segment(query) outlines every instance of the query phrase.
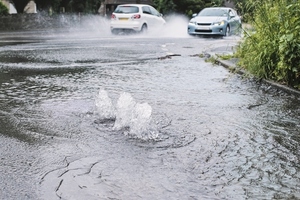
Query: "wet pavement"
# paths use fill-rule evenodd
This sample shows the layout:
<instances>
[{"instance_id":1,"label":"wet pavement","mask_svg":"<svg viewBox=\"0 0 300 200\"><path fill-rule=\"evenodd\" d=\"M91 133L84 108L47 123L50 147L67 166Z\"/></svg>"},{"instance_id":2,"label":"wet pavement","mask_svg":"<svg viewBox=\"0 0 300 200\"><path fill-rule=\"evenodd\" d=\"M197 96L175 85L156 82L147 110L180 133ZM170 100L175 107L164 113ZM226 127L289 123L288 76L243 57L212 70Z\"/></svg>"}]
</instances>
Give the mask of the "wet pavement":
<instances>
[{"instance_id":1,"label":"wet pavement","mask_svg":"<svg viewBox=\"0 0 300 200\"><path fill-rule=\"evenodd\" d=\"M225 67L205 62L206 58L197 55L230 53L241 39L236 36L221 38L206 38L190 37L183 33L176 34L168 32L143 35L124 35L112 36L108 32L95 29L93 33L87 32L61 31L48 34L39 32L13 33L9 36L1 32L0 60L0 168L0 199L26 199L161 199L300 199L299 150L299 96L241 75L230 73Z\"/></svg>"}]
</instances>

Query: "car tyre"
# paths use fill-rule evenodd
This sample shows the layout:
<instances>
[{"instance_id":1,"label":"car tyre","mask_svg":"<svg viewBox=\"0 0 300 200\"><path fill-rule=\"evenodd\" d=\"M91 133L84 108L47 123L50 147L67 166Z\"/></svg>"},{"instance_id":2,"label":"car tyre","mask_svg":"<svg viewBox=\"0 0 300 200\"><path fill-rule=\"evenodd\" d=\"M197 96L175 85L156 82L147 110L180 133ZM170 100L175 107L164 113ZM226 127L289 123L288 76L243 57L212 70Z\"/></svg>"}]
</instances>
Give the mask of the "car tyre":
<instances>
[{"instance_id":1,"label":"car tyre","mask_svg":"<svg viewBox=\"0 0 300 200\"><path fill-rule=\"evenodd\" d=\"M229 25L227 25L225 30L225 34L226 38L228 36L230 36L230 29Z\"/></svg>"},{"instance_id":2,"label":"car tyre","mask_svg":"<svg viewBox=\"0 0 300 200\"><path fill-rule=\"evenodd\" d=\"M145 24L143 24L140 32L142 33L146 33L148 29L147 25Z\"/></svg>"},{"instance_id":3,"label":"car tyre","mask_svg":"<svg viewBox=\"0 0 300 200\"><path fill-rule=\"evenodd\" d=\"M110 31L112 32L111 33L114 35L118 35L119 33L119 31L114 29Z\"/></svg>"},{"instance_id":4,"label":"car tyre","mask_svg":"<svg viewBox=\"0 0 300 200\"><path fill-rule=\"evenodd\" d=\"M196 35L194 34L188 33L189 36L196 37Z\"/></svg>"}]
</instances>

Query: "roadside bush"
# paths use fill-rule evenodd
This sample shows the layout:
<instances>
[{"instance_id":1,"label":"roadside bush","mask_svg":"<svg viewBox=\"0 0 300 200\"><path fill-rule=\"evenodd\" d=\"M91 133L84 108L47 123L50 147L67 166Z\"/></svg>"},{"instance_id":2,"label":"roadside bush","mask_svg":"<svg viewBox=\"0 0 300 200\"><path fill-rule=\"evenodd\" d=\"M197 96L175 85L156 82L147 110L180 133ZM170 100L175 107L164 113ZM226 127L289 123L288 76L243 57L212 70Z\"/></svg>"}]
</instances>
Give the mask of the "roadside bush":
<instances>
[{"instance_id":1,"label":"roadside bush","mask_svg":"<svg viewBox=\"0 0 300 200\"><path fill-rule=\"evenodd\" d=\"M2 4L4 3L0 2L0 16L7 15L9 14L9 12L8 8L4 5Z\"/></svg>"},{"instance_id":2,"label":"roadside bush","mask_svg":"<svg viewBox=\"0 0 300 200\"><path fill-rule=\"evenodd\" d=\"M300 5L299 1L289 0L266 0L259 3L256 0L256 6L252 23L255 31L245 36L245 38L238 48L236 55L240 58L239 65L245 68L252 73L260 78L270 79L300 89Z\"/></svg>"}]
</instances>

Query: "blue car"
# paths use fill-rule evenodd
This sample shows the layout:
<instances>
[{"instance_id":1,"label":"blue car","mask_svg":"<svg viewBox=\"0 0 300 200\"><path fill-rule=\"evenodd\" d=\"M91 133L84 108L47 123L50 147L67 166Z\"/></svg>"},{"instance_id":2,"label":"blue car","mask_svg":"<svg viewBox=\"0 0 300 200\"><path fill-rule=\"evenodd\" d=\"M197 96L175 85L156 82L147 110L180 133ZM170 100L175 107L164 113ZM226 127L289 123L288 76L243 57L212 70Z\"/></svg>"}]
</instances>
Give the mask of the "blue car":
<instances>
[{"instance_id":1,"label":"blue car","mask_svg":"<svg viewBox=\"0 0 300 200\"><path fill-rule=\"evenodd\" d=\"M211 7L201 10L198 14L194 14L192 19L189 21L188 28L188 34L191 35L207 35L226 36L230 36L228 35L239 33L241 30L241 19L240 17L234 9L225 7Z\"/></svg>"}]
</instances>

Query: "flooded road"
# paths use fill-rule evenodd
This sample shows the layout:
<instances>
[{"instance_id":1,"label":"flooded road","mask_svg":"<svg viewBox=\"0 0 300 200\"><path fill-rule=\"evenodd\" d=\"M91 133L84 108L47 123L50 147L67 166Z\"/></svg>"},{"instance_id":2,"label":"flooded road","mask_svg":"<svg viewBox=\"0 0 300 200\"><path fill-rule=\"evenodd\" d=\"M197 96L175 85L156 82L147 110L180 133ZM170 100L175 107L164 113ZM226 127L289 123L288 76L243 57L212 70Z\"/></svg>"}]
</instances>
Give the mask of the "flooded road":
<instances>
[{"instance_id":1,"label":"flooded road","mask_svg":"<svg viewBox=\"0 0 300 200\"><path fill-rule=\"evenodd\" d=\"M51 33L17 33L9 35L1 34L0 61L0 199L12 200L19 199L68 199L73 200L92 199L175 199L300 199L299 150L300 97L288 94L254 80L231 73L221 66L213 65L198 54L229 53L241 39L235 36L220 39L190 37L185 34L123 35L113 36L108 33L92 33L57 32Z\"/></svg>"}]
</instances>

